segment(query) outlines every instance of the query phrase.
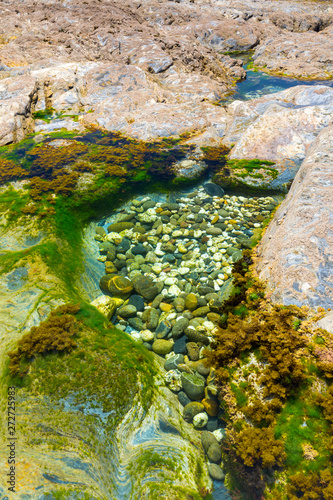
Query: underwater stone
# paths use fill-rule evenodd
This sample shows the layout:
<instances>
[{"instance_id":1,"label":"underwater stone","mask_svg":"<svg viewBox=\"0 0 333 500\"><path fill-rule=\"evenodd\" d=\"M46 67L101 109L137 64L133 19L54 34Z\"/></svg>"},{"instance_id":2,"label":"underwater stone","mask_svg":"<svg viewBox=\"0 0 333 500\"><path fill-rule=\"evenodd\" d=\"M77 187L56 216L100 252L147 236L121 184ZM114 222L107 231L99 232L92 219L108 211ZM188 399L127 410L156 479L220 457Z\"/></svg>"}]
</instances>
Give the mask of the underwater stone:
<instances>
[{"instance_id":1,"label":"underwater stone","mask_svg":"<svg viewBox=\"0 0 333 500\"><path fill-rule=\"evenodd\" d=\"M189 294L188 294L185 300L185 303L186 309L192 310L191 311L196 309L198 305L198 300L196 296L192 293L191 293Z\"/></svg>"},{"instance_id":2,"label":"underwater stone","mask_svg":"<svg viewBox=\"0 0 333 500\"><path fill-rule=\"evenodd\" d=\"M134 294L135 295L131 295L128 301L128 305L132 305L136 307L137 311L143 311L144 309L144 301L142 297Z\"/></svg>"},{"instance_id":3,"label":"underwater stone","mask_svg":"<svg viewBox=\"0 0 333 500\"><path fill-rule=\"evenodd\" d=\"M204 190L211 196L214 196L223 197L225 193L223 189L215 183L209 182L203 185Z\"/></svg>"},{"instance_id":4,"label":"underwater stone","mask_svg":"<svg viewBox=\"0 0 333 500\"><path fill-rule=\"evenodd\" d=\"M130 318L135 316L137 312L137 310L135 306L133 305L127 304L129 305L125 305L119 308L117 312L119 316L120 316L123 318Z\"/></svg>"},{"instance_id":5,"label":"underwater stone","mask_svg":"<svg viewBox=\"0 0 333 500\"><path fill-rule=\"evenodd\" d=\"M133 285L136 292L149 302L153 300L159 292L152 278L148 276L138 275L133 280Z\"/></svg>"},{"instance_id":6,"label":"underwater stone","mask_svg":"<svg viewBox=\"0 0 333 500\"><path fill-rule=\"evenodd\" d=\"M193 419L193 426L198 429L205 427L208 421L208 415L204 412L200 413L198 413Z\"/></svg>"},{"instance_id":7,"label":"underwater stone","mask_svg":"<svg viewBox=\"0 0 333 500\"><path fill-rule=\"evenodd\" d=\"M173 346L173 342L167 340L161 339L156 339L152 346L153 351L157 354L161 355L165 355L171 352Z\"/></svg>"},{"instance_id":8,"label":"underwater stone","mask_svg":"<svg viewBox=\"0 0 333 500\"><path fill-rule=\"evenodd\" d=\"M217 443L212 443L209 447L207 453L208 458L211 462L215 463L219 463L221 461L222 455L221 449L220 445L216 444Z\"/></svg>"},{"instance_id":9,"label":"underwater stone","mask_svg":"<svg viewBox=\"0 0 333 500\"><path fill-rule=\"evenodd\" d=\"M204 391L205 383L202 379L195 375L187 373L182 373L181 377L183 388L186 394L193 400L201 400L204 396Z\"/></svg>"},{"instance_id":10,"label":"underwater stone","mask_svg":"<svg viewBox=\"0 0 333 500\"><path fill-rule=\"evenodd\" d=\"M181 405L184 407L190 403L191 403L191 401L185 393L186 392L180 391L178 394L178 399Z\"/></svg>"},{"instance_id":11,"label":"underwater stone","mask_svg":"<svg viewBox=\"0 0 333 500\"><path fill-rule=\"evenodd\" d=\"M184 420L188 422L192 422L193 418L198 414L203 412L204 410L202 403L198 402L194 402L192 401L187 404L184 408L183 412L183 416Z\"/></svg>"},{"instance_id":12,"label":"underwater stone","mask_svg":"<svg viewBox=\"0 0 333 500\"><path fill-rule=\"evenodd\" d=\"M176 339L180 337L188 326L189 325L189 321L188 319L184 317L179 317L181 318L177 319L171 331L172 337Z\"/></svg>"},{"instance_id":13,"label":"underwater stone","mask_svg":"<svg viewBox=\"0 0 333 500\"><path fill-rule=\"evenodd\" d=\"M166 360L164 364L164 369L167 371L173 370L177 369L178 364L183 363L184 363L184 356L181 354L176 354L176 355L171 357L167 359Z\"/></svg>"},{"instance_id":14,"label":"underwater stone","mask_svg":"<svg viewBox=\"0 0 333 500\"><path fill-rule=\"evenodd\" d=\"M95 299L92 303L91 301L91 305L95 306L101 313L109 319L112 317L117 308L117 307L116 303L114 299L108 296L103 295Z\"/></svg>"},{"instance_id":15,"label":"underwater stone","mask_svg":"<svg viewBox=\"0 0 333 500\"><path fill-rule=\"evenodd\" d=\"M132 229L134 226L135 225L131 222L118 222L110 225L107 227L109 233L116 232L114 233L119 233L127 229Z\"/></svg>"},{"instance_id":16,"label":"underwater stone","mask_svg":"<svg viewBox=\"0 0 333 500\"><path fill-rule=\"evenodd\" d=\"M212 478L213 479L220 481L223 481L225 476L223 471L222 471L221 467L214 463L210 464L208 464L208 471L210 475Z\"/></svg>"},{"instance_id":17,"label":"underwater stone","mask_svg":"<svg viewBox=\"0 0 333 500\"><path fill-rule=\"evenodd\" d=\"M205 449L206 454L208 450L211 445L214 444L218 445L218 442L216 438L212 433L207 431L203 431L201 435L201 441L204 451Z\"/></svg>"},{"instance_id":18,"label":"underwater stone","mask_svg":"<svg viewBox=\"0 0 333 500\"><path fill-rule=\"evenodd\" d=\"M172 326L170 322L171 321L165 320L163 322L162 320L156 329L156 337L159 339L166 337L167 335L171 330Z\"/></svg>"}]
</instances>

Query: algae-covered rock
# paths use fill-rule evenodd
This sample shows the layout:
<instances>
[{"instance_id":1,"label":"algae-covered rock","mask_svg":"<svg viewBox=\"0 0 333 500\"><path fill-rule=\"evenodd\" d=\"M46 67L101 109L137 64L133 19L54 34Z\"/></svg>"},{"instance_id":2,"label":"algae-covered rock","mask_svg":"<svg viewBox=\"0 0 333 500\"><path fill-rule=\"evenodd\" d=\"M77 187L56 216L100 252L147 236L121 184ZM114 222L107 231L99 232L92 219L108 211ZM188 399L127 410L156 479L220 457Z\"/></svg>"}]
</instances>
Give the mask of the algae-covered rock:
<instances>
[{"instance_id":1,"label":"algae-covered rock","mask_svg":"<svg viewBox=\"0 0 333 500\"><path fill-rule=\"evenodd\" d=\"M183 413L183 418L188 422L192 422L194 416L204 411L204 407L202 403L193 401L193 402L188 403L184 408Z\"/></svg>"},{"instance_id":2,"label":"algae-covered rock","mask_svg":"<svg viewBox=\"0 0 333 500\"><path fill-rule=\"evenodd\" d=\"M100 286L101 290L112 295L114 297L118 297L124 299L129 297L133 289L133 285L129 279L122 276L117 275L113 276L107 275L101 278L100 282Z\"/></svg>"},{"instance_id":3,"label":"algae-covered rock","mask_svg":"<svg viewBox=\"0 0 333 500\"><path fill-rule=\"evenodd\" d=\"M182 380L183 388L186 394L193 400L201 400L204 395L204 390L205 384L204 380L195 375L187 373L182 373Z\"/></svg>"},{"instance_id":4,"label":"algae-covered rock","mask_svg":"<svg viewBox=\"0 0 333 500\"><path fill-rule=\"evenodd\" d=\"M109 233L116 232L114 233L119 233L127 229L132 229L134 226L135 225L131 222L118 222L110 225L107 227Z\"/></svg>"},{"instance_id":5,"label":"algae-covered rock","mask_svg":"<svg viewBox=\"0 0 333 500\"><path fill-rule=\"evenodd\" d=\"M133 280L133 285L136 292L149 302L153 300L159 292L158 288L151 277L142 275L137 275Z\"/></svg>"},{"instance_id":6,"label":"algae-covered rock","mask_svg":"<svg viewBox=\"0 0 333 500\"><path fill-rule=\"evenodd\" d=\"M157 354L162 355L168 354L172 349L173 345L173 342L167 340L161 339L156 339L152 346L153 351Z\"/></svg>"}]
</instances>

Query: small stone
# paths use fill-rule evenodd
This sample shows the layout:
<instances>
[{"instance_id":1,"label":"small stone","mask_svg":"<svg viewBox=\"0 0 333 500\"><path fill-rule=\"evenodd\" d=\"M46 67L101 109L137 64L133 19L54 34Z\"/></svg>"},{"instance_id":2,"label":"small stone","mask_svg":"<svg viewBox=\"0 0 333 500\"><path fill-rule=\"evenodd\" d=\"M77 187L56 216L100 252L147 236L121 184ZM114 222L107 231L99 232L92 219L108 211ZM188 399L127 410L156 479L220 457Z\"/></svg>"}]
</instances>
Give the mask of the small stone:
<instances>
[{"instance_id":1,"label":"small stone","mask_svg":"<svg viewBox=\"0 0 333 500\"><path fill-rule=\"evenodd\" d=\"M136 292L149 302L153 300L159 292L158 293L158 289L150 276L137 275L133 280L133 286Z\"/></svg>"},{"instance_id":2,"label":"small stone","mask_svg":"<svg viewBox=\"0 0 333 500\"><path fill-rule=\"evenodd\" d=\"M178 392L182 389L181 380L181 373L176 370L170 370L172 371L168 371L164 377L165 380L169 387L172 391ZM153 351L154 349L154 343L153 345Z\"/></svg>"},{"instance_id":3,"label":"small stone","mask_svg":"<svg viewBox=\"0 0 333 500\"><path fill-rule=\"evenodd\" d=\"M182 373L182 377L181 378L184 391L192 400L199 400L203 399L204 394L205 382L200 378L198 376L186 373Z\"/></svg>"},{"instance_id":4,"label":"small stone","mask_svg":"<svg viewBox=\"0 0 333 500\"><path fill-rule=\"evenodd\" d=\"M210 367L206 366L205 362L205 358L201 359L199 359L196 363L196 369L200 375L205 376L205 377L209 374L210 370Z\"/></svg>"},{"instance_id":5,"label":"small stone","mask_svg":"<svg viewBox=\"0 0 333 500\"><path fill-rule=\"evenodd\" d=\"M208 431L213 432L218 428L218 419L214 417L210 417L206 427Z\"/></svg>"},{"instance_id":6,"label":"small stone","mask_svg":"<svg viewBox=\"0 0 333 500\"><path fill-rule=\"evenodd\" d=\"M105 263L105 274L117 274L117 269L114 265L113 262L107 261Z\"/></svg>"},{"instance_id":7,"label":"small stone","mask_svg":"<svg viewBox=\"0 0 333 500\"><path fill-rule=\"evenodd\" d=\"M222 471L221 467L214 463L210 464L208 464L208 470L209 474L212 478L213 479L219 481L223 481L225 476L223 471Z\"/></svg>"},{"instance_id":8,"label":"small stone","mask_svg":"<svg viewBox=\"0 0 333 500\"><path fill-rule=\"evenodd\" d=\"M128 320L127 320L130 326L134 329L139 332L143 330L144 330L144 325L141 319L137 317L133 317L135 318L128 318Z\"/></svg>"},{"instance_id":9,"label":"small stone","mask_svg":"<svg viewBox=\"0 0 333 500\"><path fill-rule=\"evenodd\" d=\"M179 246L178 244L178 251L183 254L187 253L188 250L186 249L184 245L180 244Z\"/></svg>"},{"instance_id":10,"label":"small stone","mask_svg":"<svg viewBox=\"0 0 333 500\"><path fill-rule=\"evenodd\" d=\"M220 315L216 313L212 312L208 313L207 316L208 320L215 324L218 324L220 320Z\"/></svg>"},{"instance_id":11,"label":"small stone","mask_svg":"<svg viewBox=\"0 0 333 500\"><path fill-rule=\"evenodd\" d=\"M209 447L207 453L208 459L213 463L218 463L221 461L222 455L221 449L220 445L216 443L212 443Z\"/></svg>"},{"instance_id":12,"label":"small stone","mask_svg":"<svg viewBox=\"0 0 333 500\"><path fill-rule=\"evenodd\" d=\"M192 293L191 293L187 295L185 301L185 305L186 309L192 310L191 311L196 309L198 305L198 300L196 296Z\"/></svg>"},{"instance_id":13,"label":"small stone","mask_svg":"<svg viewBox=\"0 0 333 500\"><path fill-rule=\"evenodd\" d=\"M144 301L142 297L134 294L135 295L131 295L128 301L128 305L132 305L136 307L137 311L143 311L144 309Z\"/></svg>"},{"instance_id":14,"label":"small stone","mask_svg":"<svg viewBox=\"0 0 333 500\"><path fill-rule=\"evenodd\" d=\"M178 365L183 363L184 361L184 356L181 354L177 354L173 356L172 356L166 360L164 364L164 368L166 371L173 370L177 369Z\"/></svg>"},{"instance_id":15,"label":"small stone","mask_svg":"<svg viewBox=\"0 0 333 500\"><path fill-rule=\"evenodd\" d=\"M222 235L223 230L218 227L214 226L215 227L209 227L206 229L206 233L210 235L216 236L218 235Z\"/></svg>"},{"instance_id":16,"label":"small stone","mask_svg":"<svg viewBox=\"0 0 333 500\"><path fill-rule=\"evenodd\" d=\"M154 335L150 330L146 329L147 330L142 330L140 333L142 340L146 342L150 342L154 339Z\"/></svg>"},{"instance_id":17,"label":"small stone","mask_svg":"<svg viewBox=\"0 0 333 500\"><path fill-rule=\"evenodd\" d=\"M208 415L214 417L218 415L219 406L217 402L211 399L204 398L202 401L202 405L203 404Z\"/></svg>"},{"instance_id":18,"label":"small stone","mask_svg":"<svg viewBox=\"0 0 333 500\"><path fill-rule=\"evenodd\" d=\"M195 361L199 360L199 352L200 348L199 345L193 342L188 342L187 344L187 348L188 358L189 356L190 360Z\"/></svg>"},{"instance_id":19,"label":"small stone","mask_svg":"<svg viewBox=\"0 0 333 500\"><path fill-rule=\"evenodd\" d=\"M117 254L124 254L130 249L131 243L129 239L127 238L123 238L121 242L117 245L116 250Z\"/></svg>"},{"instance_id":20,"label":"small stone","mask_svg":"<svg viewBox=\"0 0 333 500\"><path fill-rule=\"evenodd\" d=\"M191 423L196 414L203 413L204 409L203 405L199 402L189 402L184 408L183 412L183 416L184 420Z\"/></svg>"},{"instance_id":21,"label":"small stone","mask_svg":"<svg viewBox=\"0 0 333 500\"><path fill-rule=\"evenodd\" d=\"M187 340L186 336L182 336L175 341L173 350L174 350L175 353L184 355L187 353L186 340Z\"/></svg>"},{"instance_id":22,"label":"small stone","mask_svg":"<svg viewBox=\"0 0 333 500\"><path fill-rule=\"evenodd\" d=\"M127 229L132 229L134 226L135 225L131 222L119 222L117 223L116 223L109 225L107 229L109 233L116 232L114 233L119 233Z\"/></svg>"},{"instance_id":23,"label":"small stone","mask_svg":"<svg viewBox=\"0 0 333 500\"><path fill-rule=\"evenodd\" d=\"M207 413L204 412L196 414L193 419L193 424L194 428L199 429L205 427L208 421L208 417Z\"/></svg>"},{"instance_id":24,"label":"small stone","mask_svg":"<svg viewBox=\"0 0 333 500\"><path fill-rule=\"evenodd\" d=\"M188 339L193 342L200 342L204 344L205 345L209 345L210 341L209 340L205 335L198 332L194 329L190 328L185 329L185 333Z\"/></svg>"},{"instance_id":25,"label":"small stone","mask_svg":"<svg viewBox=\"0 0 333 500\"><path fill-rule=\"evenodd\" d=\"M131 305L124 305L118 309L117 314L123 318L130 318L136 316L137 310L135 306Z\"/></svg>"},{"instance_id":26,"label":"small stone","mask_svg":"<svg viewBox=\"0 0 333 500\"><path fill-rule=\"evenodd\" d=\"M201 435L201 441L204 451L207 453L208 450L211 445L215 443L216 444L218 445L218 443L215 436L210 432L206 431L203 431Z\"/></svg>"},{"instance_id":27,"label":"small stone","mask_svg":"<svg viewBox=\"0 0 333 500\"><path fill-rule=\"evenodd\" d=\"M159 306L161 310L161 311L166 312L170 312L173 308L172 304L168 304L168 303L161 302Z\"/></svg>"},{"instance_id":28,"label":"small stone","mask_svg":"<svg viewBox=\"0 0 333 500\"><path fill-rule=\"evenodd\" d=\"M134 255L137 255L146 256L148 252L148 250L147 248L142 245L144 244L139 244L135 246L131 249L131 253Z\"/></svg>"},{"instance_id":29,"label":"small stone","mask_svg":"<svg viewBox=\"0 0 333 500\"><path fill-rule=\"evenodd\" d=\"M215 437L219 444L221 444L223 440L224 439L226 434L225 429L219 428L215 430L214 431L213 433Z\"/></svg>"},{"instance_id":30,"label":"small stone","mask_svg":"<svg viewBox=\"0 0 333 500\"><path fill-rule=\"evenodd\" d=\"M210 309L208 306L202 306L204 307L200 307L191 312L194 317L199 317L206 316Z\"/></svg>"},{"instance_id":31,"label":"small stone","mask_svg":"<svg viewBox=\"0 0 333 500\"><path fill-rule=\"evenodd\" d=\"M178 318L172 328L172 337L176 339L180 337L188 326L189 325L189 321L188 319L184 317L179 317L181 318Z\"/></svg>"},{"instance_id":32,"label":"small stone","mask_svg":"<svg viewBox=\"0 0 333 500\"><path fill-rule=\"evenodd\" d=\"M176 311L178 312L182 312L184 311L186 306L185 305L185 300L183 298L179 297L175 299L173 303L174 306Z\"/></svg>"},{"instance_id":33,"label":"small stone","mask_svg":"<svg viewBox=\"0 0 333 500\"><path fill-rule=\"evenodd\" d=\"M167 336L167 335L171 330L172 326L170 322L171 321L165 320L160 322L156 329L156 336L158 339L162 339Z\"/></svg>"},{"instance_id":34,"label":"small stone","mask_svg":"<svg viewBox=\"0 0 333 500\"><path fill-rule=\"evenodd\" d=\"M173 342L166 340L162 339L159 339L155 340L152 346L153 351L157 354L161 355L165 355L171 352L173 346Z\"/></svg>"},{"instance_id":35,"label":"small stone","mask_svg":"<svg viewBox=\"0 0 333 500\"><path fill-rule=\"evenodd\" d=\"M147 314L145 309L145 312L144 310L145 317L143 317L143 320L146 320L147 328L151 330L155 330L157 327L159 318L159 314L157 310L152 307L151 308L147 310ZM145 319L146 317L147 315L147 319Z\"/></svg>"}]
</instances>

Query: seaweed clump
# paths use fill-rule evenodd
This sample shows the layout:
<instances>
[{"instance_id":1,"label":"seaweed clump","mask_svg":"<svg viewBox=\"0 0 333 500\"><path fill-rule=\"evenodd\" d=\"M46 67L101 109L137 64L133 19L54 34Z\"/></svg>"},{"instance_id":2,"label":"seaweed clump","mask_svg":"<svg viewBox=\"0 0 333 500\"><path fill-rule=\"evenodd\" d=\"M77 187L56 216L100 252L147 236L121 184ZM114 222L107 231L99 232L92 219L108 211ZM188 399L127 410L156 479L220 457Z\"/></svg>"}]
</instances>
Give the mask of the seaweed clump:
<instances>
[{"instance_id":1,"label":"seaweed clump","mask_svg":"<svg viewBox=\"0 0 333 500\"><path fill-rule=\"evenodd\" d=\"M19 166L18 166L13 162L7 159L1 158L0 159L0 184L9 181L16 179L26 178L28 176L28 172L24 169Z\"/></svg>"},{"instance_id":2,"label":"seaweed clump","mask_svg":"<svg viewBox=\"0 0 333 500\"><path fill-rule=\"evenodd\" d=\"M9 368L11 376L18 375L22 377L27 373L29 367L29 362L37 355L45 354L54 351L58 352L63 351L70 351L77 345L73 337L78 331L78 324L75 315L80 309L80 305L69 305L61 306L51 313L47 320L43 322L38 326L33 328L18 341L17 349L8 353L10 359Z\"/></svg>"}]
</instances>

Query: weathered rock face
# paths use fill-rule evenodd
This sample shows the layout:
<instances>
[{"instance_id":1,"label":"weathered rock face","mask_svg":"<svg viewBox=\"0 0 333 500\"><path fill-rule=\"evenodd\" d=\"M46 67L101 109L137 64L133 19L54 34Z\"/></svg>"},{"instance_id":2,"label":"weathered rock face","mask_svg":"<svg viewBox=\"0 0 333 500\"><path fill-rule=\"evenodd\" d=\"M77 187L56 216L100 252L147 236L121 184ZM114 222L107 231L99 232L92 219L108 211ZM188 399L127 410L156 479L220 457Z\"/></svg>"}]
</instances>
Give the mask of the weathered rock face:
<instances>
[{"instance_id":1,"label":"weathered rock face","mask_svg":"<svg viewBox=\"0 0 333 500\"><path fill-rule=\"evenodd\" d=\"M230 159L253 159L257 158L277 163L274 167L279 171L279 175L269 184L273 188L279 188L293 179L310 146L320 131L332 122L333 100L333 88L322 86L298 86L278 93L265 96L261 98L246 102L236 101L231 104L228 109L228 117L226 134L223 141L227 146L236 143L230 154Z\"/></svg>"},{"instance_id":2,"label":"weathered rock face","mask_svg":"<svg viewBox=\"0 0 333 500\"><path fill-rule=\"evenodd\" d=\"M319 33L312 32L302 33L288 33L288 37L283 33L267 39L258 46L254 54L253 59L256 65L268 72L272 72L303 79L331 79L333 75L333 45L331 29L327 29Z\"/></svg>"},{"instance_id":3,"label":"weathered rock face","mask_svg":"<svg viewBox=\"0 0 333 500\"><path fill-rule=\"evenodd\" d=\"M256 266L261 279L268 280L273 300L287 304L307 305L313 308L320 307L333 308L333 222L332 199L333 177L333 126L323 129L314 143L295 178L290 191L276 213L258 248L257 253L260 258ZM326 321L326 328L333 330L333 322L331 317L331 321Z\"/></svg>"}]
</instances>

